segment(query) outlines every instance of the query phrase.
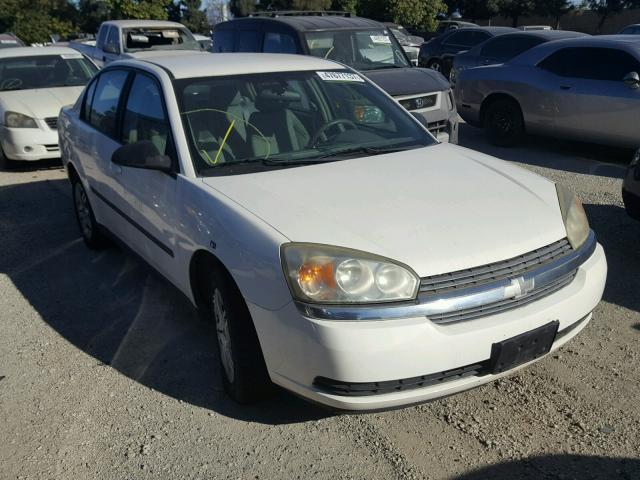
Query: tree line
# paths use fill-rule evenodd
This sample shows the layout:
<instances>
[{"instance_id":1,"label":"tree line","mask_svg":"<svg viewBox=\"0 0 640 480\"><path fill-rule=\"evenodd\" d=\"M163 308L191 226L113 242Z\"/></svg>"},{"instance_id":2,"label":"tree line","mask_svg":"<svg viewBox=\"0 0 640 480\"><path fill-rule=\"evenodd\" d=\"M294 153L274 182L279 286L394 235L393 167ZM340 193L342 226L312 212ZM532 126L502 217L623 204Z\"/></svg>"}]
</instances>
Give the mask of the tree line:
<instances>
[{"instance_id":1,"label":"tree line","mask_svg":"<svg viewBox=\"0 0 640 480\"><path fill-rule=\"evenodd\" d=\"M464 18L472 21L485 20L498 16L511 19L513 26L518 26L521 17L537 15L554 19L555 27L558 28L561 17L577 8L594 10L600 17L598 32L608 17L625 9L640 7L640 0L584 0L580 6L569 0L278 0L262 1L257 5L255 0L230 0L231 12L237 16L245 16L257 10L334 10L347 11L365 17L381 21L389 21L426 31L433 31L436 25L438 16L459 12Z\"/></svg>"},{"instance_id":2,"label":"tree line","mask_svg":"<svg viewBox=\"0 0 640 480\"><path fill-rule=\"evenodd\" d=\"M208 33L210 28L200 0L0 0L0 32L12 32L27 43L49 42L53 34L63 39L72 38L81 32L95 34L101 22L112 19L146 19L169 20L181 22L194 32Z\"/></svg>"}]
</instances>

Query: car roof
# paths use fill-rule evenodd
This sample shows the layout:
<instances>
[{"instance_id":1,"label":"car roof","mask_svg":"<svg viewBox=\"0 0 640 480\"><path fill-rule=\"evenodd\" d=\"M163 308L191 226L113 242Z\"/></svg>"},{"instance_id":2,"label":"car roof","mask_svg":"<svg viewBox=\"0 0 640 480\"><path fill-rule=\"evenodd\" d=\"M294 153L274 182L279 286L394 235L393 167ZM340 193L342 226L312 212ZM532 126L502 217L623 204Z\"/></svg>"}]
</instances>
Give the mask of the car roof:
<instances>
[{"instance_id":1,"label":"car roof","mask_svg":"<svg viewBox=\"0 0 640 480\"><path fill-rule=\"evenodd\" d=\"M121 28L129 28L133 27L150 28L154 27L159 28L186 28L183 24L176 22L167 21L149 20L109 20L102 23L106 25L117 26Z\"/></svg>"},{"instance_id":2,"label":"car roof","mask_svg":"<svg viewBox=\"0 0 640 480\"><path fill-rule=\"evenodd\" d=\"M550 41L580 37L591 36L587 34L579 32L559 30L532 30L530 31L526 31L510 32L504 35L502 38L510 37L512 36L540 38L546 41Z\"/></svg>"},{"instance_id":3,"label":"car roof","mask_svg":"<svg viewBox=\"0 0 640 480\"><path fill-rule=\"evenodd\" d=\"M42 47L29 47L20 46L3 49L0 49L0 58L5 58L26 57L33 56L54 55L71 54L80 55L79 51L71 48L50 46Z\"/></svg>"},{"instance_id":4,"label":"car roof","mask_svg":"<svg viewBox=\"0 0 640 480\"><path fill-rule=\"evenodd\" d=\"M175 79L249 74L292 71L307 71L345 69L343 65L327 60L311 56L282 54L256 53L217 53L180 51L147 52L143 55L137 55L132 59L113 62L108 66L125 65L135 66L146 63L155 65L170 73Z\"/></svg>"},{"instance_id":5,"label":"car roof","mask_svg":"<svg viewBox=\"0 0 640 480\"><path fill-rule=\"evenodd\" d=\"M523 33L522 31L511 27L491 26L474 26L470 27L467 27L449 30L443 33L449 35L457 32L474 31L480 30L485 31L495 36L510 33Z\"/></svg>"},{"instance_id":6,"label":"car roof","mask_svg":"<svg viewBox=\"0 0 640 480\"><path fill-rule=\"evenodd\" d=\"M351 29L362 29L371 28L380 29L385 27L381 23L370 19L354 16L320 15L284 15L271 17L261 16L256 16L236 19L221 23L220 26L232 24L237 24L240 22L253 22L257 21L266 22L276 22L285 24L299 31L317 31L328 30Z\"/></svg>"}]
</instances>

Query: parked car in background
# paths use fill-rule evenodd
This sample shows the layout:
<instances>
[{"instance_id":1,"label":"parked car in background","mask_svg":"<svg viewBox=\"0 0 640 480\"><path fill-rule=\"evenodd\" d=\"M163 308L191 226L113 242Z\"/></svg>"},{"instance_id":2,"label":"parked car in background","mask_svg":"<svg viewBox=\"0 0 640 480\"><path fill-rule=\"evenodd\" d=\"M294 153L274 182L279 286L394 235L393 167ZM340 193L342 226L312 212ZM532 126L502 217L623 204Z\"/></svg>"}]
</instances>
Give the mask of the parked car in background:
<instances>
[{"instance_id":1,"label":"parked car in background","mask_svg":"<svg viewBox=\"0 0 640 480\"><path fill-rule=\"evenodd\" d=\"M467 123L484 127L488 137L494 144L507 146L515 144L525 132L636 149L640 144L638 121L640 117L640 42L630 36L610 36L591 36L548 42L533 48L504 64L463 70L457 77L455 93L459 113Z\"/></svg>"},{"instance_id":2,"label":"parked car in background","mask_svg":"<svg viewBox=\"0 0 640 480\"><path fill-rule=\"evenodd\" d=\"M619 34L628 35L640 35L640 24L634 24L626 27L619 32Z\"/></svg>"},{"instance_id":3,"label":"parked car in background","mask_svg":"<svg viewBox=\"0 0 640 480\"><path fill-rule=\"evenodd\" d=\"M527 26L522 26L516 27L519 29L525 31L541 31L539 30L548 31L553 30L552 26L546 25L525 25Z\"/></svg>"},{"instance_id":4,"label":"parked car in background","mask_svg":"<svg viewBox=\"0 0 640 480\"><path fill-rule=\"evenodd\" d=\"M86 84L98 70L92 62L73 49L61 47L47 47L45 48L16 48L0 50L0 166L6 168L10 161L29 161L61 157L58 143L57 120L61 107L74 104Z\"/></svg>"},{"instance_id":5,"label":"parked car in background","mask_svg":"<svg viewBox=\"0 0 640 480\"><path fill-rule=\"evenodd\" d=\"M387 22L383 23L396 38L404 50L412 64L416 66L420 47L424 41L423 37L413 35L406 30L403 26Z\"/></svg>"},{"instance_id":6,"label":"parked car in background","mask_svg":"<svg viewBox=\"0 0 640 480\"><path fill-rule=\"evenodd\" d=\"M532 48L546 42L562 39L579 37L588 35L583 33L557 30L538 30L500 35L492 38L466 52L456 55L449 77L452 84L455 84L456 76L463 70L480 66L504 63Z\"/></svg>"},{"instance_id":7,"label":"parked car in background","mask_svg":"<svg viewBox=\"0 0 640 480\"><path fill-rule=\"evenodd\" d=\"M95 45L83 42L70 42L69 46L76 49L91 58L99 67L117 59L130 58L140 52L163 50L201 50L201 47L192 34L184 25L174 22L150 20L114 20L103 22L99 29Z\"/></svg>"},{"instance_id":8,"label":"parked car in background","mask_svg":"<svg viewBox=\"0 0 640 480\"><path fill-rule=\"evenodd\" d=\"M438 25L435 31L436 36L440 35L445 32L452 30L463 28L471 28L478 27L478 25L474 23L457 20L443 20L438 22Z\"/></svg>"},{"instance_id":9,"label":"parked car in background","mask_svg":"<svg viewBox=\"0 0 640 480\"><path fill-rule=\"evenodd\" d=\"M394 35L381 23L368 19L347 15L322 15L288 11L284 12L267 12L248 18L242 18L220 23L215 26L213 37L213 52L242 52L293 53L318 57L337 61L361 72L392 96L405 108L420 117L430 131L438 140L458 143L458 119L449 83L442 75L427 69L416 68L410 62Z\"/></svg>"},{"instance_id":10,"label":"parked car in background","mask_svg":"<svg viewBox=\"0 0 640 480\"><path fill-rule=\"evenodd\" d=\"M421 124L365 77L342 64L306 55L220 54L215 61L202 61L206 53L164 54L142 59L110 63L88 86L82 100L60 112L60 138L80 231L88 247L103 246L103 231L110 231L171 281L214 324L222 383L229 396L241 403L252 403L270 394L272 382L314 402L346 410L370 410L401 406L446 396L495 380L554 351L575 337L589 322L604 290L607 267L604 253L591 230L579 199L564 187L510 163L453 145L437 143ZM251 115L243 118L234 100L241 94Z\"/></svg>"},{"instance_id":11,"label":"parked car in background","mask_svg":"<svg viewBox=\"0 0 640 480\"><path fill-rule=\"evenodd\" d=\"M459 53L467 51L493 37L512 32L517 32L517 30L509 27L475 27L467 28L453 29L423 44L420 49L418 61L419 66L432 69L439 72L448 77L453 64L454 57Z\"/></svg>"},{"instance_id":12,"label":"parked car in background","mask_svg":"<svg viewBox=\"0 0 640 480\"><path fill-rule=\"evenodd\" d=\"M6 32L4 33L0 33L0 49L20 47L26 46L23 41L14 34L10 32Z\"/></svg>"},{"instance_id":13,"label":"parked car in background","mask_svg":"<svg viewBox=\"0 0 640 480\"><path fill-rule=\"evenodd\" d=\"M640 220L640 149L636 150L628 167L625 176L622 187L622 196L626 210L629 216L637 220Z\"/></svg>"},{"instance_id":14,"label":"parked car in background","mask_svg":"<svg viewBox=\"0 0 640 480\"><path fill-rule=\"evenodd\" d=\"M200 49L204 51L211 51L212 47L212 38L204 35L196 34L194 34L194 37L200 46Z\"/></svg>"}]
</instances>

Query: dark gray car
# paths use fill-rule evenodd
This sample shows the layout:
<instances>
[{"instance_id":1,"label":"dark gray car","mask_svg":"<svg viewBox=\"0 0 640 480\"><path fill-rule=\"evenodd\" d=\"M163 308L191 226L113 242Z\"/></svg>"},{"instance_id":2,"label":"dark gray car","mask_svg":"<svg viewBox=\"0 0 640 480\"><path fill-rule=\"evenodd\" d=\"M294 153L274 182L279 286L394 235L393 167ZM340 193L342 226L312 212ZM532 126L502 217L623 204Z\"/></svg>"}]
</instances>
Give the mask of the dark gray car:
<instances>
[{"instance_id":1,"label":"dark gray car","mask_svg":"<svg viewBox=\"0 0 640 480\"><path fill-rule=\"evenodd\" d=\"M451 83L455 83L456 77L462 70L479 66L497 64L506 62L528 50L536 46L550 41L587 36L587 34L577 32L556 30L538 30L529 32L509 33L493 37L468 51L457 55L454 59L450 77Z\"/></svg>"},{"instance_id":2,"label":"dark gray car","mask_svg":"<svg viewBox=\"0 0 640 480\"><path fill-rule=\"evenodd\" d=\"M533 48L503 64L474 68L461 71L457 79L455 93L458 112L467 123L484 127L491 142L500 145L511 145L517 142L524 132L637 149L640 144L640 41L632 36L615 35L611 36L584 37L548 42Z\"/></svg>"}]
</instances>

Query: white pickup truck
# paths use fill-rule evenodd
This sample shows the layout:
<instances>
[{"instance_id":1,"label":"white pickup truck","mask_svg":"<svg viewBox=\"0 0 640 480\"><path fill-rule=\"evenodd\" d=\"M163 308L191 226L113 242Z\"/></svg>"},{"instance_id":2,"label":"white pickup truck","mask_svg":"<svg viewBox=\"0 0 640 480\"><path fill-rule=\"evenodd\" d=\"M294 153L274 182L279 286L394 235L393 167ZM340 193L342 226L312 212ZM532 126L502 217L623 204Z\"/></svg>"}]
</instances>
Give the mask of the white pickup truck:
<instances>
[{"instance_id":1,"label":"white pickup truck","mask_svg":"<svg viewBox=\"0 0 640 480\"><path fill-rule=\"evenodd\" d=\"M136 53L153 50L201 50L202 48L193 35L184 25L175 22L147 20L116 20L103 22L100 27L95 43L71 42L69 46L90 57L99 67L114 60L134 57Z\"/></svg>"}]
</instances>

